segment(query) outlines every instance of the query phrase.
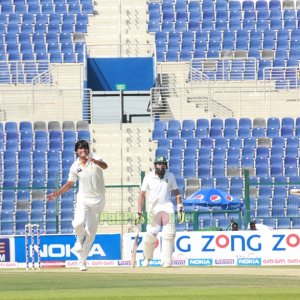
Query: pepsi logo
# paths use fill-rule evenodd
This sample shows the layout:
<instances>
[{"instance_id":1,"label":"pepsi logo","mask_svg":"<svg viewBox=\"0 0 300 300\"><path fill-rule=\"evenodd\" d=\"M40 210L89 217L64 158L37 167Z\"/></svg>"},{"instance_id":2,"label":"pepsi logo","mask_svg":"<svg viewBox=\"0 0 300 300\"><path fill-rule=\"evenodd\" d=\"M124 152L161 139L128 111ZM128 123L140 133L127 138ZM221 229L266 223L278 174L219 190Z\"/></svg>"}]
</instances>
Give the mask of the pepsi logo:
<instances>
[{"instance_id":1,"label":"pepsi logo","mask_svg":"<svg viewBox=\"0 0 300 300\"><path fill-rule=\"evenodd\" d=\"M199 194L201 195L196 195L195 198L201 200L205 197L204 196L203 194Z\"/></svg>"},{"instance_id":2,"label":"pepsi logo","mask_svg":"<svg viewBox=\"0 0 300 300\"><path fill-rule=\"evenodd\" d=\"M232 196L228 195L226 195L226 199L231 202L234 200Z\"/></svg>"},{"instance_id":3,"label":"pepsi logo","mask_svg":"<svg viewBox=\"0 0 300 300\"><path fill-rule=\"evenodd\" d=\"M211 195L210 198L211 201L214 202L220 202L221 201L221 197L218 195Z\"/></svg>"}]
</instances>

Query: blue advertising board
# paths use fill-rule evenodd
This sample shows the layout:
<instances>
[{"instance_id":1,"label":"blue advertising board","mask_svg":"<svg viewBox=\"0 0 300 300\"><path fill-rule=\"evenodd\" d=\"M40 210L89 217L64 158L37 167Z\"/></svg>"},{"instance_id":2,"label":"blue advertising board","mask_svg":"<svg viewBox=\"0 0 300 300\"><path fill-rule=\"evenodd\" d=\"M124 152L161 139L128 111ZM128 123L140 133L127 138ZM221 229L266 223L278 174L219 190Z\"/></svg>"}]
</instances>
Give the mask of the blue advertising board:
<instances>
[{"instance_id":1,"label":"blue advertising board","mask_svg":"<svg viewBox=\"0 0 300 300\"><path fill-rule=\"evenodd\" d=\"M9 262L10 260L10 247L9 238L1 238L0 241L0 262Z\"/></svg>"},{"instance_id":2,"label":"blue advertising board","mask_svg":"<svg viewBox=\"0 0 300 300\"><path fill-rule=\"evenodd\" d=\"M75 241L75 235L40 235L40 253L42 261L56 261L77 260L77 252L73 249ZM121 241L120 234L97 234L95 240L90 251L88 258L88 260L117 260L121 259ZM26 261L25 254L25 240L24 236L15 237L15 258L16 262L22 263ZM37 253L37 246L34 246L35 253Z\"/></svg>"}]
</instances>

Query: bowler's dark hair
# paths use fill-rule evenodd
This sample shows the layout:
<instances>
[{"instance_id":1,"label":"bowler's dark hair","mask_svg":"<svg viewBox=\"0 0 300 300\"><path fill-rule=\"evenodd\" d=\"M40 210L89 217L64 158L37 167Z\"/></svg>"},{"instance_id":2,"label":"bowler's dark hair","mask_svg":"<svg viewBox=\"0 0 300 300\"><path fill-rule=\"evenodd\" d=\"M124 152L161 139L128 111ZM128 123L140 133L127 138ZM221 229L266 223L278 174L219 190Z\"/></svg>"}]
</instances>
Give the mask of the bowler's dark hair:
<instances>
[{"instance_id":1,"label":"bowler's dark hair","mask_svg":"<svg viewBox=\"0 0 300 300\"><path fill-rule=\"evenodd\" d=\"M89 150L89 143L87 141L83 140L80 140L76 142L75 147L75 153L78 149L79 148L84 148Z\"/></svg>"}]
</instances>

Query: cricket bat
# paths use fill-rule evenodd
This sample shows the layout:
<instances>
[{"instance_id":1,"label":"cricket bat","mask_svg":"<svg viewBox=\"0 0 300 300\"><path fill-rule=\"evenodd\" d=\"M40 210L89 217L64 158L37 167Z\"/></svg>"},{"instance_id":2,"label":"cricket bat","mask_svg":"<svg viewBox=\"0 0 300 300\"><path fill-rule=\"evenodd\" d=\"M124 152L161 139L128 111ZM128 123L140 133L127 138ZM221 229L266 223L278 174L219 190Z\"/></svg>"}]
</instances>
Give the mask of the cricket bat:
<instances>
[{"instance_id":1,"label":"cricket bat","mask_svg":"<svg viewBox=\"0 0 300 300\"><path fill-rule=\"evenodd\" d=\"M138 244L139 235L140 231L140 226L138 225L136 230L136 234L133 245L131 259L131 264L132 268L135 268L136 264L136 255Z\"/></svg>"}]
</instances>

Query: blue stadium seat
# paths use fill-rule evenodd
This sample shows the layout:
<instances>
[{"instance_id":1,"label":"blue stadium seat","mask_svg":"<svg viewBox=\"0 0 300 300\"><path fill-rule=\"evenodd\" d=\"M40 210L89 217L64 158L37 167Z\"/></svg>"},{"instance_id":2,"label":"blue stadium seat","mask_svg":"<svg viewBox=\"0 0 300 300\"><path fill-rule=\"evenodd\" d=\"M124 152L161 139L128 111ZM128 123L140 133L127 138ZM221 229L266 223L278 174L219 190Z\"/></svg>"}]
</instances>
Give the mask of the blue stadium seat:
<instances>
[{"instance_id":1,"label":"blue stadium seat","mask_svg":"<svg viewBox=\"0 0 300 300\"><path fill-rule=\"evenodd\" d=\"M280 197L277 199L280 199L281 203L284 203L284 199L287 197L287 190L286 186L280 185L275 185L273 191L273 197ZM273 200L274 202L274 199Z\"/></svg>"},{"instance_id":2,"label":"blue stadium seat","mask_svg":"<svg viewBox=\"0 0 300 300\"><path fill-rule=\"evenodd\" d=\"M196 128L195 135L196 138L201 139L203 138L208 137L209 133L207 128Z\"/></svg>"},{"instance_id":3,"label":"blue stadium seat","mask_svg":"<svg viewBox=\"0 0 300 300\"><path fill-rule=\"evenodd\" d=\"M74 32L77 33L87 33L87 24L82 22L77 22L75 25L75 27Z\"/></svg>"},{"instance_id":4,"label":"blue stadium seat","mask_svg":"<svg viewBox=\"0 0 300 300\"><path fill-rule=\"evenodd\" d=\"M4 169L3 181L15 181L16 179L16 170L14 169Z\"/></svg>"},{"instance_id":5,"label":"blue stadium seat","mask_svg":"<svg viewBox=\"0 0 300 300\"><path fill-rule=\"evenodd\" d=\"M72 221L65 221L61 222L61 233L64 234L69 234L73 232L73 230Z\"/></svg>"},{"instance_id":6,"label":"blue stadium seat","mask_svg":"<svg viewBox=\"0 0 300 300\"><path fill-rule=\"evenodd\" d=\"M272 159L272 157L273 157L277 159L282 159L283 157L283 147L279 146L278 147L275 143L273 146L272 144L271 151L270 155Z\"/></svg>"},{"instance_id":7,"label":"blue stadium seat","mask_svg":"<svg viewBox=\"0 0 300 300\"><path fill-rule=\"evenodd\" d=\"M265 137L266 131L265 133L265 129L260 127L255 127L257 128L253 128L252 131L252 136L257 138L261 137Z\"/></svg>"},{"instance_id":8,"label":"blue stadium seat","mask_svg":"<svg viewBox=\"0 0 300 300\"><path fill-rule=\"evenodd\" d=\"M161 3L157 2L148 2L148 13L155 12L156 12L160 13L161 11Z\"/></svg>"},{"instance_id":9,"label":"blue stadium seat","mask_svg":"<svg viewBox=\"0 0 300 300\"><path fill-rule=\"evenodd\" d=\"M4 162L6 162L13 165L16 164L16 153L15 151L7 150L5 152L4 150L3 157Z\"/></svg>"},{"instance_id":10,"label":"blue stadium seat","mask_svg":"<svg viewBox=\"0 0 300 300\"><path fill-rule=\"evenodd\" d=\"M45 14L49 14L54 13L54 5L53 7L52 3L42 3L41 6L41 12Z\"/></svg>"},{"instance_id":11,"label":"blue stadium seat","mask_svg":"<svg viewBox=\"0 0 300 300\"><path fill-rule=\"evenodd\" d=\"M19 163L23 161L27 162L31 162L31 151L27 150L20 150L18 153L18 161Z\"/></svg>"},{"instance_id":12,"label":"blue stadium seat","mask_svg":"<svg viewBox=\"0 0 300 300\"><path fill-rule=\"evenodd\" d=\"M233 137L235 138L230 138L229 141L229 146L231 147L242 148L243 141L242 139L238 137Z\"/></svg>"},{"instance_id":13,"label":"blue stadium seat","mask_svg":"<svg viewBox=\"0 0 300 300\"><path fill-rule=\"evenodd\" d=\"M83 2L82 5L82 9L77 12L77 14L80 13L93 14L94 12L94 7L92 3L90 2Z\"/></svg>"},{"instance_id":14,"label":"blue stadium seat","mask_svg":"<svg viewBox=\"0 0 300 300\"><path fill-rule=\"evenodd\" d=\"M182 162L181 157L171 157L168 162L169 163L169 167L173 169L175 168L180 169L182 168Z\"/></svg>"},{"instance_id":15,"label":"blue stadium seat","mask_svg":"<svg viewBox=\"0 0 300 300\"><path fill-rule=\"evenodd\" d=\"M6 211L2 211L1 214L1 234L4 235L10 235L14 234L14 220L13 213L11 212Z\"/></svg>"},{"instance_id":16,"label":"blue stadium seat","mask_svg":"<svg viewBox=\"0 0 300 300\"><path fill-rule=\"evenodd\" d=\"M198 177L201 178L206 178L211 176L210 167L204 167L200 166L202 167L198 167ZM202 188L204 188L203 186L202 184Z\"/></svg>"},{"instance_id":17,"label":"blue stadium seat","mask_svg":"<svg viewBox=\"0 0 300 300\"><path fill-rule=\"evenodd\" d=\"M61 53L56 52L54 53L50 53L49 58L51 63L62 63L63 60L62 55Z\"/></svg>"},{"instance_id":18,"label":"blue stadium seat","mask_svg":"<svg viewBox=\"0 0 300 300\"><path fill-rule=\"evenodd\" d=\"M215 148L222 148L227 149L228 147L228 142L227 138L224 138L220 137L222 138L216 138L215 141Z\"/></svg>"},{"instance_id":19,"label":"blue stadium seat","mask_svg":"<svg viewBox=\"0 0 300 300\"><path fill-rule=\"evenodd\" d=\"M29 140L21 140L20 146L20 150L27 150L32 151L33 144L32 143L32 139L31 141Z\"/></svg>"},{"instance_id":20,"label":"blue stadium seat","mask_svg":"<svg viewBox=\"0 0 300 300\"><path fill-rule=\"evenodd\" d=\"M256 157L268 158L269 156L269 148L267 147L262 146L258 146L256 149Z\"/></svg>"},{"instance_id":21,"label":"blue stadium seat","mask_svg":"<svg viewBox=\"0 0 300 300\"><path fill-rule=\"evenodd\" d=\"M256 28L259 30L267 30L269 27L269 13L267 11L264 13L260 12L260 14L258 11L258 16L256 22Z\"/></svg>"},{"instance_id":22,"label":"blue stadium seat","mask_svg":"<svg viewBox=\"0 0 300 300\"><path fill-rule=\"evenodd\" d=\"M56 3L55 6L55 14L66 14L67 12L67 5L64 3Z\"/></svg>"},{"instance_id":23,"label":"blue stadium seat","mask_svg":"<svg viewBox=\"0 0 300 300\"><path fill-rule=\"evenodd\" d=\"M285 150L285 156L291 156L298 157L298 149L297 145L289 145L291 146L287 146Z\"/></svg>"},{"instance_id":24,"label":"blue stadium seat","mask_svg":"<svg viewBox=\"0 0 300 300\"><path fill-rule=\"evenodd\" d=\"M184 149L183 153L184 163L186 159L191 158L195 161L196 160L198 155L197 156L197 152L198 152L196 148L188 148Z\"/></svg>"},{"instance_id":25,"label":"blue stadium seat","mask_svg":"<svg viewBox=\"0 0 300 300\"><path fill-rule=\"evenodd\" d=\"M222 190L226 192L228 192L229 185L228 178L226 177L217 177L216 180L216 184L215 182L216 189L218 189Z\"/></svg>"},{"instance_id":26,"label":"blue stadium seat","mask_svg":"<svg viewBox=\"0 0 300 300\"><path fill-rule=\"evenodd\" d=\"M33 161L39 161L45 163L46 159L45 158L45 151L41 150L34 150L33 153Z\"/></svg>"},{"instance_id":27,"label":"blue stadium seat","mask_svg":"<svg viewBox=\"0 0 300 300\"><path fill-rule=\"evenodd\" d=\"M209 130L209 136L214 139L218 138L222 138L223 134L223 130L221 128L217 128L211 127Z\"/></svg>"},{"instance_id":28,"label":"blue stadium seat","mask_svg":"<svg viewBox=\"0 0 300 300\"><path fill-rule=\"evenodd\" d=\"M64 131L63 134L63 143L70 142L74 144L75 144L76 139L76 135L75 131L73 131L67 130L69 131Z\"/></svg>"},{"instance_id":29,"label":"blue stadium seat","mask_svg":"<svg viewBox=\"0 0 300 300\"><path fill-rule=\"evenodd\" d=\"M159 156L163 156L167 158L169 155L169 150L165 148L157 148L155 151L155 157Z\"/></svg>"},{"instance_id":30,"label":"blue stadium seat","mask_svg":"<svg viewBox=\"0 0 300 300\"><path fill-rule=\"evenodd\" d=\"M172 148L178 148L182 150L185 146L185 140L181 138L175 138L171 140ZM165 139L165 143L167 147L168 149L170 144L170 141L168 139Z\"/></svg>"},{"instance_id":31,"label":"blue stadium seat","mask_svg":"<svg viewBox=\"0 0 300 300\"><path fill-rule=\"evenodd\" d=\"M280 176L284 175L284 170L282 165L278 165L280 166L271 166L270 169L270 175L274 177L276 176Z\"/></svg>"},{"instance_id":32,"label":"blue stadium seat","mask_svg":"<svg viewBox=\"0 0 300 300\"><path fill-rule=\"evenodd\" d=\"M268 127L266 133L267 137L273 138L278 137L279 137L279 128L273 127Z\"/></svg>"},{"instance_id":33,"label":"blue stadium seat","mask_svg":"<svg viewBox=\"0 0 300 300\"><path fill-rule=\"evenodd\" d=\"M187 138L186 143L186 147L189 148L193 148L198 149L199 147L199 139L197 138Z\"/></svg>"},{"instance_id":34,"label":"blue stadium seat","mask_svg":"<svg viewBox=\"0 0 300 300\"><path fill-rule=\"evenodd\" d=\"M25 232L25 225L28 224L29 220L28 212L23 210L20 210L16 212L16 234L24 234Z\"/></svg>"},{"instance_id":35,"label":"blue stadium seat","mask_svg":"<svg viewBox=\"0 0 300 300\"><path fill-rule=\"evenodd\" d=\"M246 138L250 138L251 136L251 131L247 128L239 127L238 130L238 137L246 139Z\"/></svg>"}]
</instances>

